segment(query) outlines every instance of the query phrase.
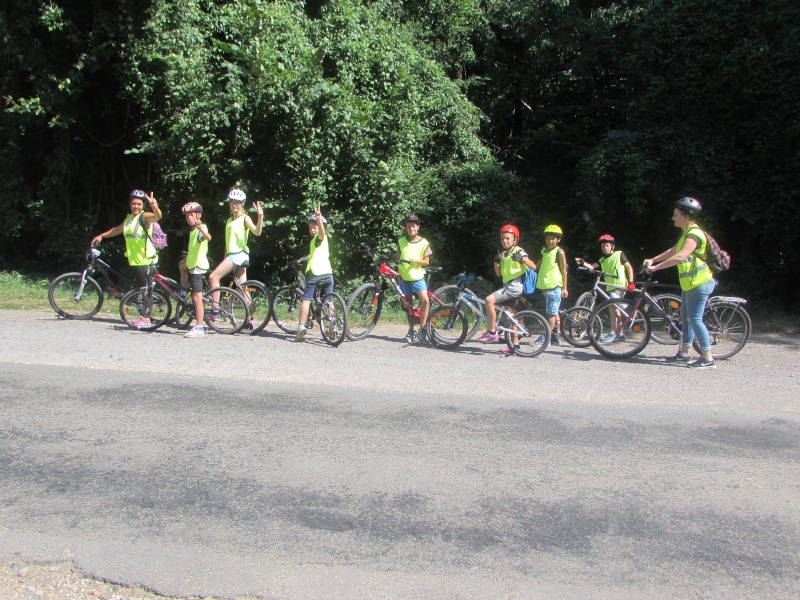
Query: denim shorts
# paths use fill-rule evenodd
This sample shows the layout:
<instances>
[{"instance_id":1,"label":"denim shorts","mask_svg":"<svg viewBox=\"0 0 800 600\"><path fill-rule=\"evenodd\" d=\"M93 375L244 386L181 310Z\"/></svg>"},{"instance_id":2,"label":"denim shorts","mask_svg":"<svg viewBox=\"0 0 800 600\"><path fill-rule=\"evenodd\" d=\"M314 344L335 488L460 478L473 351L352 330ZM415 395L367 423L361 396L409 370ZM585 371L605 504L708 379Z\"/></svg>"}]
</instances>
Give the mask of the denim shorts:
<instances>
[{"instance_id":1,"label":"denim shorts","mask_svg":"<svg viewBox=\"0 0 800 600\"><path fill-rule=\"evenodd\" d=\"M422 280L413 281L409 281L401 280L400 285L401 289L406 297L410 299L412 295L424 292L427 290L427 286L426 282L423 278Z\"/></svg>"},{"instance_id":2,"label":"denim shorts","mask_svg":"<svg viewBox=\"0 0 800 600\"><path fill-rule=\"evenodd\" d=\"M249 255L245 252L237 252L226 255L226 260L230 260L235 265L238 267L245 267L249 266Z\"/></svg>"},{"instance_id":3,"label":"denim shorts","mask_svg":"<svg viewBox=\"0 0 800 600\"><path fill-rule=\"evenodd\" d=\"M325 284L322 295L332 292L334 288L333 274L324 274L326 275L314 276L312 275L307 278L303 296L303 301L311 301L314 297L314 293L318 283L325 282Z\"/></svg>"},{"instance_id":4,"label":"denim shorts","mask_svg":"<svg viewBox=\"0 0 800 600\"><path fill-rule=\"evenodd\" d=\"M556 316L559 311L561 300L561 286L547 290L541 290L544 295L546 303L546 314L549 316Z\"/></svg>"}]
</instances>

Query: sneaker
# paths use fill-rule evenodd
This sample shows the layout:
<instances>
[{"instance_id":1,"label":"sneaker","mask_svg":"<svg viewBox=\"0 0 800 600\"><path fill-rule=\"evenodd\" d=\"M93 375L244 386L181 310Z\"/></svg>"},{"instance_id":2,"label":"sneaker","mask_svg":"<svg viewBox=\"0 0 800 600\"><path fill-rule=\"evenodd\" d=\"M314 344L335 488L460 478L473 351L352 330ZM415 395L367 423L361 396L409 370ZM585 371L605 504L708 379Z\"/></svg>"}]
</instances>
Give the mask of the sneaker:
<instances>
[{"instance_id":1,"label":"sneaker","mask_svg":"<svg viewBox=\"0 0 800 600\"><path fill-rule=\"evenodd\" d=\"M195 326L191 330L184 334L184 337L189 338L201 337L205 335L205 327Z\"/></svg>"},{"instance_id":2,"label":"sneaker","mask_svg":"<svg viewBox=\"0 0 800 600\"><path fill-rule=\"evenodd\" d=\"M500 353L505 356L509 356L513 354L513 353L512 349L508 346L507 345L505 346L499 350ZM517 348L519 348L518 345Z\"/></svg>"},{"instance_id":3,"label":"sneaker","mask_svg":"<svg viewBox=\"0 0 800 600\"><path fill-rule=\"evenodd\" d=\"M716 369L716 361L713 359L708 359L701 357L698 359L688 363L687 367L691 368L702 369Z\"/></svg>"},{"instance_id":4,"label":"sneaker","mask_svg":"<svg viewBox=\"0 0 800 600\"><path fill-rule=\"evenodd\" d=\"M613 342L616 336L612 333L609 333L601 337L599 341L602 343L608 343Z\"/></svg>"},{"instance_id":5,"label":"sneaker","mask_svg":"<svg viewBox=\"0 0 800 600\"><path fill-rule=\"evenodd\" d=\"M209 314L207 316L208 320L213 321L218 321L219 319L219 312L218 310L214 310Z\"/></svg>"},{"instance_id":6,"label":"sneaker","mask_svg":"<svg viewBox=\"0 0 800 600\"><path fill-rule=\"evenodd\" d=\"M151 323L149 318L141 317L137 320L137 321L133 323L133 327L137 329L141 329L145 327L150 327Z\"/></svg>"},{"instance_id":7,"label":"sneaker","mask_svg":"<svg viewBox=\"0 0 800 600\"><path fill-rule=\"evenodd\" d=\"M409 329L405 337L405 341L410 344L414 342L416 338L416 334L415 330L411 329Z\"/></svg>"},{"instance_id":8,"label":"sneaker","mask_svg":"<svg viewBox=\"0 0 800 600\"><path fill-rule=\"evenodd\" d=\"M550 344L554 346L559 346L560 344L560 336L556 334L552 334Z\"/></svg>"},{"instance_id":9,"label":"sneaker","mask_svg":"<svg viewBox=\"0 0 800 600\"><path fill-rule=\"evenodd\" d=\"M613 341L616 342L622 342L626 341L626 335L624 334L620 334L616 335Z\"/></svg>"},{"instance_id":10,"label":"sneaker","mask_svg":"<svg viewBox=\"0 0 800 600\"><path fill-rule=\"evenodd\" d=\"M305 326L300 326L296 332L295 337L295 342L303 342L306 335L307 330Z\"/></svg>"},{"instance_id":11,"label":"sneaker","mask_svg":"<svg viewBox=\"0 0 800 600\"><path fill-rule=\"evenodd\" d=\"M545 340L544 336L540 335L535 341L534 344L538 346L543 345L545 341Z\"/></svg>"},{"instance_id":12,"label":"sneaker","mask_svg":"<svg viewBox=\"0 0 800 600\"><path fill-rule=\"evenodd\" d=\"M422 329L419 331L418 340L420 345L423 346L427 346L427 335L426 330Z\"/></svg>"},{"instance_id":13,"label":"sneaker","mask_svg":"<svg viewBox=\"0 0 800 600\"><path fill-rule=\"evenodd\" d=\"M686 355L679 352L678 351L675 355L666 359L667 361L681 363L688 363L694 361L690 355Z\"/></svg>"},{"instance_id":14,"label":"sneaker","mask_svg":"<svg viewBox=\"0 0 800 600\"><path fill-rule=\"evenodd\" d=\"M254 326L252 322L253 321L249 321L244 325L243 330L244 331L252 331L254 330Z\"/></svg>"},{"instance_id":15,"label":"sneaker","mask_svg":"<svg viewBox=\"0 0 800 600\"><path fill-rule=\"evenodd\" d=\"M499 341L499 334L495 332L496 333L491 333L487 331L476 341L482 343L491 343Z\"/></svg>"}]
</instances>

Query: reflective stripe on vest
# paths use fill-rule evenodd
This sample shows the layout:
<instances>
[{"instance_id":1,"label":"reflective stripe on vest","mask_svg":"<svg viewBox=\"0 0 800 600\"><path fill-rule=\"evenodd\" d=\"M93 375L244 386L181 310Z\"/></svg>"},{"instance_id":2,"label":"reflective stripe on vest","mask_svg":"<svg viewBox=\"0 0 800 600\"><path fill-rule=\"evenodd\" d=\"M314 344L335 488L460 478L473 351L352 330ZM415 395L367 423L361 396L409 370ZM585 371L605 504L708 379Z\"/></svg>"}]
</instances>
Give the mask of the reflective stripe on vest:
<instances>
[{"instance_id":1,"label":"reflective stripe on vest","mask_svg":"<svg viewBox=\"0 0 800 600\"><path fill-rule=\"evenodd\" d=\"M123 230L126 246L126 256L131 266L143 266L153 264L157 256L157 252L142 224L142 214L135 215L129 214L123 225Z\"/></svg>"},{"instance_id":2,"label":"reflective stripe on vest","mask_svg":"<svg viewBox=\"0 0 800 600\"><path fill-rule=\"evenodd\" d=\"M700 238L701 242L697 248L685 259L677 265L679 276L679 282L683 291L689 291L713 279L713 274L708 266L700 257L705 255L707 243L705 235L698 226L692 224L683 234L680 238L675 248L675 252L679 252L683 245L688 234L692 232Z\"/></svg>"}]
</instances>

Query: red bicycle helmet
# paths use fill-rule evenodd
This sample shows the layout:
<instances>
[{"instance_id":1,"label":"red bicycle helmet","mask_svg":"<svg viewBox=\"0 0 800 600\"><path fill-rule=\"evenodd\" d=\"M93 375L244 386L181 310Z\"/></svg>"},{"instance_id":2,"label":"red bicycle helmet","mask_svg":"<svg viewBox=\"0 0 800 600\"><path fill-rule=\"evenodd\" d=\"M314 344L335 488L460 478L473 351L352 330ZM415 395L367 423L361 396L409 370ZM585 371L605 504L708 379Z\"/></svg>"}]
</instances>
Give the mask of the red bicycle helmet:
<instances>
[{"instance_id":1,"label":"red bicycle helmet","mask_svg":"<svg viewBox=\"0 0 800 600\"><path fill-rule=\"evenodd\" d=\"M515 236L519 240L520 238L520 232L516 226L510 224L506 224L500 228L500 233L510 233Z\"/></svg>"},{"instance_id":2,"label":"red bicycle helmet","mask_svg":"<svg viewBox=\"0 0 800 600\"><path fill-rule=\"evenodd\" d=\"M599 237L598 242L598 243L603 244L601 243L608 242L612 244L612 245L616 243L614 237L609 234L604 234Z\"/></svg>"}]
</instances>

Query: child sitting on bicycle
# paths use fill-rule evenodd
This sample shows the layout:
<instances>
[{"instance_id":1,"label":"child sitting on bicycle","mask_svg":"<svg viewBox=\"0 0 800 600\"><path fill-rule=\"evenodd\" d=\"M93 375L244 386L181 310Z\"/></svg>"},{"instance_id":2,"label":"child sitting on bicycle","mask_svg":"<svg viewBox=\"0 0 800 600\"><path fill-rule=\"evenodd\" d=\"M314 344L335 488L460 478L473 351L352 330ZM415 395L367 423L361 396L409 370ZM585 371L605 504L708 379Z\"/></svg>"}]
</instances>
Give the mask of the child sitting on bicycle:
<instances>
[{"instance_id":1,"label":"child sitting on bicycle","mask_svg":"<svg viewBox=\"0 0 800 600\"><path fill-rule=\"evenodd\" d=\"M545 244L541 251L541 259L537 265L538 273L536 289L543 292L546 303L546 318L551 330L551 345L560 345L560 339L556 331L561 300L568 297L567 276L567 266L565 252L558 246L563 234L562 230L559 226L550 224L544 230Z\"/></svg>"},{"instance_id":2,"label":"child sitting on bicycle","mask_svg":"<svg viewBox=\"0 0 800 600\"><path fill-rule=\"evenodd\" d=\"M196 202L189 202L182 207L182 211L191 229L189 236L188 254L181 262L182 267L181 272L182 280L181 284L184 288L188 282L183 281L184 271L191 284L192 296L195 312L196 325L183 336L188 338L199 337L205 335L203 296L203 278L209 267L208 256L208 243L211 239L208 229L202 222L202 206Z\"/></svg>"},{"instance_id":3,"label":"child sitting on bicycle","mask_svg":"<svg viewBox=\"0 0 800 600\"><path fill-rule=\"evenodd\" d=\"M485 298L485 302L487 321L487 330L477 341L483 343L490 343L499 341L499 335L496 330L497 312L496 305L504 305L509 314L514 314L516 301L523 293L523 278L527 269L536 269L535 263L529 258L527 253L517 245L520 235L518 228L512 224L507 224L500 228L500 244L502 249L495 257L493 266L497 276L502 277L503 287ZM511 349L507 346L499 351L505 354L510 354Z\"/></svg>"},{"instance_id":4,"label":"child sitting on bicycle","mask_svg":"<svg viewBox=\"0 0 800 600\"><path fill-rule=\"evenodd\" d=\"M230 273L235 271L235 277L240 283L246 281L246 269L249 264L249 248L247 244L250 232L257 237L262 233L264 212L260 202L254 202L253 207L256 211L258 216L256 225L245 212L244 205L247 196L241 189L233 189L227 195L231 216L226 223L225 233L226 253L225 258L209 276L209 280L211 288L219 287L221 279ZM210 318L214 319L218 316L216 308L219 302L219 292L212 296L212 311Z\"/></svg>"},{"instance_id":5,"label":"child sitting on bicycle","mask_svg":"<svg viewBox=\"0 0 800 600\"><path fill-rule=\"evenodd\" d=\"M430 306L425 278L425 267L429 265L432 252L429 242L418 234L422 222L417 214L411 213L406 216L403 221L406 233L398 241L398 250L397 255L400 260L399 271L402 278L400 285L404 295L413 303L413 294L416 293L419 299L419 317L420 321L419 342L423 346L427 344L425 326ZM414 319L413 314L409 313L408 318L409 329L404 340L412 344L415 338Z\"/></svg>"},{"instance_id":6,"label":"child sitting on bicycle","mask_svg":"<svg viewBox=\"0 0 800 600\"><path fill-rule=\"evenodd\" d=\"M599 237L598 242L603 256L595 263L589 263L583 259L577 259L579 266L588 265L595 269L599 269L604 273L603 278L604 282L611 285L606 286L606 290L611 298L620 298L624 296L626 290L615 286L632 287L634 279L633 269L625 254L620 250L615 250L615 238L609 234L604 234ZM618 338L622 338L618 341L624 341L624 335L618 335L620 315L617 310L611 308L611 317L612 331L603 336L600 341L604 343L611 342Z\"/></svg>"},{"instance_id":7,"label":"child sitting on bicycle","mask_svg":"<svg viewBox=\"0 0 800 600\"><path fill-rule=\"evenodd\" d=\"M321 215L320 206L315 206L313 214L308 217L309 233L311 237L309 249L309 256L305 271L307 279L300 310L298 329L295 336L295 341L300 342L304 341L306 333L306 325L315 291L318 284L324 284L323 296L333 291L334 283L330 258L329 240L326 234L326 226L327 220Z\"/></svg>"}]
</instances>

